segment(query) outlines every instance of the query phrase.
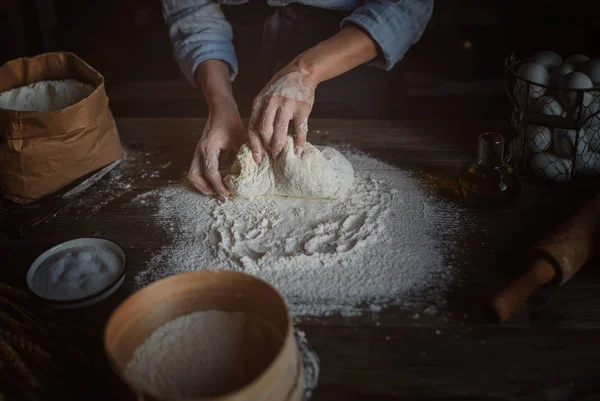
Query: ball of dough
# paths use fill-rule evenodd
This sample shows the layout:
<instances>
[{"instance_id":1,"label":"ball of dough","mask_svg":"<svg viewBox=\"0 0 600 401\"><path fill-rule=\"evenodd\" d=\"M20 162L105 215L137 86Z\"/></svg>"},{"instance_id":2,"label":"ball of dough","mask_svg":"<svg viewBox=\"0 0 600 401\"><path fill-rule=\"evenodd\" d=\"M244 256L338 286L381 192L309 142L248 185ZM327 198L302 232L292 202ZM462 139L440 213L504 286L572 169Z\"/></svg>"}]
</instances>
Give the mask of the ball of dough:
<instances>
[{"instance_id":1,"label":"ball of dough","mask_svg":"<svg viewBox=\"0 0 600 401\"><path fill-rule=\"evenodd\" d=\"M330 147L316 147L306 141L301 156L296 156L293 151L294 147L292 137L288 137L286 145L278 159L274 159L266 153L259 165L254 162L250 148L247 144L242 146L232 167L232 174L225 177L225 183L233 197L248 198L266 195L324 199L335 199L343 197L352 186L354 178L354 171L351 164L341 153Z\"/></svg>"}]
</instances>

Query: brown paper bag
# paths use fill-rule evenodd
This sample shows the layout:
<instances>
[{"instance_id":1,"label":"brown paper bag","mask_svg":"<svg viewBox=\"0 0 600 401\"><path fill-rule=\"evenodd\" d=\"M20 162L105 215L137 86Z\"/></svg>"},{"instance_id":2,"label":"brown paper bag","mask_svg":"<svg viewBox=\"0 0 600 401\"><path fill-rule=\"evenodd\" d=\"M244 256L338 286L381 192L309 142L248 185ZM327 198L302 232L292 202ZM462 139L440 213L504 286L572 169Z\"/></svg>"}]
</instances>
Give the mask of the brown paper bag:
<instances>
[{"instance_id":1,"label":"brown paper bag","mask_svg":"<svg viewBox=\"0 0 600 401\"><path fill-rule=\"evenodd\" d=\"M103 76L75 55L71 53L58 52L44 54L30 58L21 58L8 62L0 67L0 93L43 80L62 80L72 78L94 86L95 90L87 97L75 104L61 110L45 112L35 111L17 111L0 108L0 190L4 196L15 202L23 204L34 202L64 187L81 177L124 157L115 121L110 111Z\"/></svg>"}]
</instances>

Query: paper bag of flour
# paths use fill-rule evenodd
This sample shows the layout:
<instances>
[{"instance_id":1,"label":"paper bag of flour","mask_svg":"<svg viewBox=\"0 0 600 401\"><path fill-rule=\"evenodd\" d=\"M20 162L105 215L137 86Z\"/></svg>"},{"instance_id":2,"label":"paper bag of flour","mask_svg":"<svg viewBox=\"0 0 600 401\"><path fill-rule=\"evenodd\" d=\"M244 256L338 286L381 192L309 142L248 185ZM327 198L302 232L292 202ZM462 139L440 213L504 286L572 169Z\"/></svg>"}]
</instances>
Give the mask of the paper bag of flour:
<instances>
[{"instance_id":1,"label":"paper bag of flour","mask_svg":"<svg viewBox=\"0 0 600 401\"><path fill-rule=\"evenodd\" d=\"M57 52L13 60L0 67L0 191L8 199L23 204L34 202L66 186L74 181L123 157L123 152L114 118L111 113L102 75L72 53Z\"/></svg>"}]
</instances>

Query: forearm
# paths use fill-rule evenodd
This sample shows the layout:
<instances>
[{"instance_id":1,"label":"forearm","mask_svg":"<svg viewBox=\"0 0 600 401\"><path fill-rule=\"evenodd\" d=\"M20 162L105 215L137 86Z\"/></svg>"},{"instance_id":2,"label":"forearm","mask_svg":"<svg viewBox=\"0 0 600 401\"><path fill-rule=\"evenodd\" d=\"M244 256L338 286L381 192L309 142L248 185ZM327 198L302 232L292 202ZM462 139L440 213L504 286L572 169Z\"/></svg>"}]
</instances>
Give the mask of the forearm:
<instances>
[{"instance_id":1,"label":"forearm","mask_svg":"<svg viewBox=\"0 0 600 401\"><path fill-rule=\"evenodd\" d=\"M223 61L215 59L210 59L200 63L196 69L195 74L196 83L201 87L210 111L216 107L224 104L231 105L235 105L230 77L229 65Z\"/></svg>"},{"instance_id":2,"label":"forearm","mask_svg":"<svg viewBox=\"0 0 600 401\"><path fill-rule=\"evenodd\" d=\"M306 74L310 83L315 86L322 82L342 74L377 57L377 46L367 33L357 26L349 24L336 34L330 38L323 41L302 53L298 56L290 63L290 67L298 68Z\"/></svg>"}]
</instances>

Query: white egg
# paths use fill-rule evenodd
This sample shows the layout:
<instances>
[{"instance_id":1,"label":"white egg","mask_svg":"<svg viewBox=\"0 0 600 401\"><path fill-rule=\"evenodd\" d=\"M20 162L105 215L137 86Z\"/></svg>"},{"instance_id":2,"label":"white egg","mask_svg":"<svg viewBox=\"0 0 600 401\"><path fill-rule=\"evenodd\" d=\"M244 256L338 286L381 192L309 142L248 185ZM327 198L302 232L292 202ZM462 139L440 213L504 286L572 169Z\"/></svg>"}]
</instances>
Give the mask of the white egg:
<instances>
[{"instance_id":1,"label":"white egg","mask_svg":"<svg viewBox=\"0 0 600 401\"><path fill-rule=\"evenodd\" d=\"M560 92L560 96L561 100L566 108L570 108L574 107L577 100L577 96L578 92L570 90L575 89L589 89L593 87L593 84L589 77L581 72L575 71L566 75L562 78L559 86L562 90Z\"/></svg>"},{"instance_id":2,"label":"white egg","mask_svg":"<svg viewBox=\"0 0 600 401\"><path fill-rule=\"evenodd\" d=\"M582 100L583 112L582 116L583 118L582 125L588 127L595 127L600 125L600 92L594 91L584 92ZM580 111L578 107L576 111L576 112ZM574 114L578 117L578 113Z\"/></svg>"},{"instance_id":3,"label":"white egg","mask_svg":"<svg viewBox=\"0 0 600 401\"><path fill-rule=\"evenodd\" d=\"M572 164L571 160L565 158L561 158L549 152L534 154L530 160L530 166L531 170L541 177L558 182L568 181L571 177L572 171Z\"/></svg>"},{"instance_id":4,"label":"white egg","mask_svg":"<svg viewBox=\"0 0 600 401\"><path fill-rule=\"evenodd\" d=\"M560 55L555 52L546 50L542 51L536 53L527 60L533 62L539 64L543 66L549 70L552 68L560 66L562 63L562 59Z\"/></svg>"},{"instance_id":5,"label":"white egg","mask_svg":"<svg viewBox=\"0 0 600 401\"><path fill-rule=\"evenodd\" d=\"M586 61L590 59L588 56L581 54L574 54L570 56L564 61L565 64L569 64L575 67L576 68L581 64Z\"/></svg>"},{"instance_id":6,"label":"white egg","mask_svg":"<svg viewBox=\"0 0 600 401\"><path fill-rule=\"evenodd\" d=\"M531 111L544 115L555 116L562 116L564 111L562 105L558 100L551 96L546 95L539 98L535 100L531 106Z\"/></svg>"},{"instance_id":7,"label":"white egg","mask_svg":"<svg viewBox=\"0 0 600 401\"><path fill-rule=\"evenodd\" d=\"M577 157L575 167L576 172L582 175L596 175L600 174L600 153L592 151L589 151Z\"/></svg>"},{"instance_id":8,"label":"white egg","mask_svg":"<svg viewBox=\"0 0 600 401\"><path fill-rule=\"evenodd\" d=\"M600 59L591 59L584 62L579 66L578 71L579 71L587 75L591 80L595 87L600 86Z\"/></svg>"},{"instance_id":9,"label":"white egg","mask_svg":"<svg viewBox=\"0 0 600 401\"><path fill-rule=\"evenodd\" d=\"M528 125L526 130L525 137L526 146L529 151L533 153L537 153L546 151L550 147L552 139L552 132L550 128L543 126Z\"/></svg>"},{"instance_id":10,"label":"white egg","mask_svg":"<svg viewBox=\"0 0 600 401\"><path fill-rule=\"evenodd\" d=\"M596 152L600 152L600 126L596 127L588 127L584 128L584 132L585 131L583 140L585 141L588 146L588 150Z\"/></svg>"},{"instance_id":11,"label":"white egg","mask_svg":"<svg viewBox=\"0 0 600 401\"><path fill-rule=\"evenodd\" d=\"M542 97L546 92L546 87L549 83L550 77L548 71L540 64L530 62L526 62L520 66L516 73L517 76L525 80L532 82L534 84L529 84L521 80L517 80L515 87L515 96L521 101L525 103L531 99Z\"/></svg>"},{"instance_id":12,"label":"white egg","mask_svg":"<svg viewBox=\"0 0 600 401\"><path fill-rule=\"evenodd\" d=\"M568 64L563 64L558 67L551 70L550 71L550 82L551 86L555 87L559 87L562 77L574 71L575 71L575 69L572 65Z\"/></svg>"},{"instance_id":13,"label":"white egg","mask_svg":"<svg viewBox=\"0 0 600 401\"><path fill-rule=\"evenodd\" d=\"M576 130L570 130L559 128L554 128L552 133L553 135L553 143L554 151L558 156L566 158L572 158L575 151L578 156L584 154L587 150L587 143L584 139L585 130L581 128L578 139Z\"/></svg>"}]
</instances>

